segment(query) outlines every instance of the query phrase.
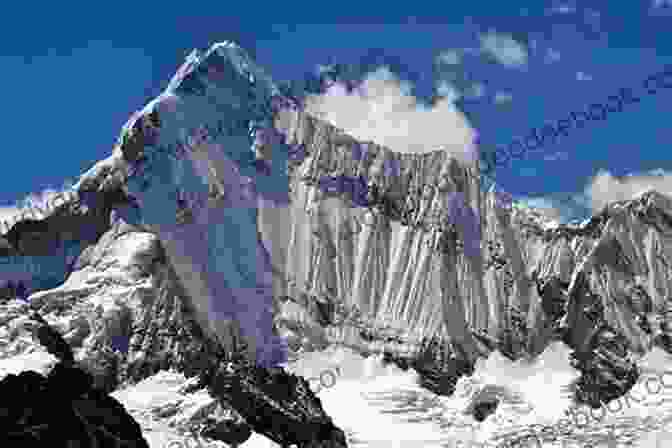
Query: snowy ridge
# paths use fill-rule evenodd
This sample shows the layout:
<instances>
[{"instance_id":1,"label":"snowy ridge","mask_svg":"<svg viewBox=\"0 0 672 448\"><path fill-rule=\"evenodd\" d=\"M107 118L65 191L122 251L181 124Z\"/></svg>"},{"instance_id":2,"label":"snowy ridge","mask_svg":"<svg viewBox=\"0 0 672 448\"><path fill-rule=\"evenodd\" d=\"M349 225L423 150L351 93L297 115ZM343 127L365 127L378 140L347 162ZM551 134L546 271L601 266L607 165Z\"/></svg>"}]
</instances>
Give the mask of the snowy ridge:
<instances>
[{"instance_id":1,"label":"snowy ridge","mask_svg":"<svg viewBox=\"0 0 672 448\"><path fill-rule=\"evenodd\" d=\"M97 366L101 383L116 387L122 374L137 381L169 368L193 376L219 348L230 353L247 343L249 358L281 365L287 348L293 357L338 344L355 347L359 352L384 351L412 358L422 337L443 336L460 356L492 362L491 347L472 336L479 331L501 344L497 358L536 361L556 345L562 328L572 351L595 350L575 371L621 393L632 385L619 376L650 353L672 353L672 198L657 191L646 191L631 200L608 204L600 213L580 223L560 224L531 207L509 205L497 192L480 190L478 167L465 167L441 150L423 156L400 154L368 142L360 142L301 110L272 106L278 92L270 78L235 44L222 42L203 52L194 50L163 93L130 117L110 155L82 174L64 203L35 220L26 215L0 234L3 251L26 259L49 251L53 242L73 241L78 262L59 273L63 281L55 288L32 293L28 302L16 301L3 290L0 299L0 358L10 363L38 351L20 324L21 316L36 308L61 330L81 361ZM481 221L481 255L464 256L465 229L441 225L451 216L441 194L462 193ZM343 174L366 177L364 193L380 190L389 197L355 207L347 189L329 195L320 190L319 177ZM625 354L601 351L621 335ZM386 177L384 168L391 159L399 162L399 175ZM221 120L238 123L215 135L212 131ZM355 428L354 418L340 408L338 418ZM181 190L197 200L185 205L176 192ZM352 156L364 145L369 158ZM360 428L370 441L382 442ZM425 392L414 390L408 396L421 396ZM599 364L607 357L615 364ZM122 367L114 372L115 358ZM160 148L175 148L170 155Z\"/></svg>"},{"instance_id":2,"label":"snowy ridge","mask_svg":"<svg viewBox=\"0 0 672 448\"><path fill-rule=\"evenodd\" d=\"M205 52L194 50L177 72L166 91L128 119L110 156L82 175L73 190L110 194L121 189L120 201L132 194L138 209L137 225L161 235L189 292L196 297L210 296L217 288L216 271L196 279L173 241L197 235L182 229L172 217L180 213L172 191L179 188L198 198L240 192L239 205L249 203L242 192L251 185L260 194L290 194L292 204L284 208L274 199L260 199L258 211L242 219L257 223L264 253L269 253L272 275L274 297L290 296L311 309L316 300L339 300L359 310L368 326L377 328L395 322L395 326L414 329L415 334L405 334L411 340L443 332L469 346L468 333L458 328L470 328L496 335L503 326L501 311L509 305L533 314L539 312L539 296L531 286L542 284L554 277L569 281L572 271L598 240L609 214L615 213L624 205L612 204L605 213L582 223L562 225L530 207L507 206L497 192L480 192L477 168L462 167L439 150L425 155L398 154L368 142L358 142L334 127L289 106L278 112L270 103L279 92L268 76L235 44L228 42L213 45ZM467 202L482 219L483 260L462 256L464 230L447 239L440 224L447 212L437 192L441 190L464 193ZM322 198L316 180L333 174L330 164L355 177L361 175L385 192L403 217L376 206L352 208L346 196ZM222 120L251 123L247 130L234 129L226 136L199 136L199 130ZM200 200L191 212L199 226L208 226L213 215L211 202ZM259 175L242 162L241 154L254 153L253 159L269 162L271 176ZM221 326L210 314L216 300L201 298L199 316L206 328ZM157 148L174 147L182 145L192 162L181 162L178 154L166 158ZM389 160L399 161L400 176L386 177L380 168ZM285 136L272 143L258 137L269 126ZM305 149L304 158L288 160L288 150L299 145ZM357 146L366 148L370 155L366 162L353 157ZM341 342L354 342L339 329L330 329ZM306 238L316 225L323 239ZM211 260L205 253L188 255L192 259ZM456 267L448 277L440 272L448 266ZM487 248L490 243L504 245L493 252ZM551 260L547 257L573 259L572 263ZM133 174L138 165L145 167L144 173ZM446 176L449 166L460 174ZM494 269L500 258L507 267ZM214 331L224 340L224 327ZM430 230L417 230L424 223ZM335 250L336 258L326 257ZM667 208L662 202L655 207Z\"/></svg>"}]
</instances>

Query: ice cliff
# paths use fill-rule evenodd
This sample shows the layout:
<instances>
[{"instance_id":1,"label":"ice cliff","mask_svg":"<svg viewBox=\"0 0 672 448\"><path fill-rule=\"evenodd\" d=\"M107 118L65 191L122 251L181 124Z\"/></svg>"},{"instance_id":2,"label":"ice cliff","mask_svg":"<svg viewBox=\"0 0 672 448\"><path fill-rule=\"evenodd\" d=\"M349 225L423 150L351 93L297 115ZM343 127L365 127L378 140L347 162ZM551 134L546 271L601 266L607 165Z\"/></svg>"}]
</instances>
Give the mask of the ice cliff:
<instances>
[{"instance_id":1,"label":"ice cliff","mask_svg":"<svg viewBox=\"0 0 672 448\"><path fill-rule=\"evenodd\" d=\"M608 396L626 391L636 373L636 357L656 344L671 351L669 301L672 218L671 199L653 191L630 201L612 204L582 225L551 225L532 209L510 208L492 192L480 191L478 163L466 164L445 151L399 154L375 143L357 141L334 126L308 114L290 98L283 97L271 79L234 43L221 43L189 56L163 93L129 118L110 156L84 173L62 202L42 216L23 217L0 229L1 254L23 257L46 254L62 246L79 258L73 266L56 271L63 285L31 294L28 303L8 302L2 314L6 356L20 354L27 348L10 324L28 308L56 314L81 359L120 365L103 376L111 388L125 377L139 379L165 367L196 372L214 349L232 353L243 346L249 359L265 365L279 364L294 353L340 343L368 352L381 350L398 358L417 358L433 337L449 358L469 362L496 349L514 359L537 356L552 340L562 339L575 350L577 366L596 383L615 388ZM480 222L478 230L454 225L446 197L459 192ZM440 378L442 372L429 363L424 374ZM579 384L579 393L590 402L594 393ZM398 167L394 176L388 175L388 166ZM28 279L39 284L42 273ZM479 251L471 246L480 235Z\"/></svg>"}]
</instances>

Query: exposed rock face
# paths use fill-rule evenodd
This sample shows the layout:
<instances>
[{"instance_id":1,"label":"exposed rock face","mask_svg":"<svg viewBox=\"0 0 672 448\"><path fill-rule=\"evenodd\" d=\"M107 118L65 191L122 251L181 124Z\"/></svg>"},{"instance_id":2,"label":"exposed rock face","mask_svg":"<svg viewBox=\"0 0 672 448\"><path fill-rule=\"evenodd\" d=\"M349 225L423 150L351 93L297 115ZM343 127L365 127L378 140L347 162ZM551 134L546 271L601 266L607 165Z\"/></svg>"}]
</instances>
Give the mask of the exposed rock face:
<instances>
[{"instance_id":1,"label":"exposed rock face","mask_svg":"<svg viewBox=\"0 0 672 448\"><path fill-rule=\"evenodd\" d=\"M235 448L242 443L248 440L252 434L252 430L249 425L242 420L233 421L228 419L218 422L212 421L209 427L205 428L201 433L202 436L208 438L225 442Z\"/></svg>"},{"instance_id":2,"label":"exposed rock face","mask_svg":"<svg viewBox=\"0 0 672 448\"><path fill-rule=\"evenodd\" d=\"M505 399L511 397L511 394L509 393L502 387L493 385L486 385L477 392L471 399L464 413L472 415L477 421L482 422L496 411L500 403Z\"/></svg>"},{"instance_id":3,"label":"exposed rock face","mask_svg":"<svg viewBox=\"0 0 672 448\"><path fill-rule=\"evenodd\" d=\"M92 373L95 384L105 390L112 390L124 382L136 382L165 369L173 368L187 376L198 375L228 363L228 358L214 340L207 337L197 323L190 300L169 263L157 236L119 218L95 245L86 250L75 263L75 271L60 288L33 294L28 303L17 301L6 304L0 314L8 330L3 345L3 356L7 357L38 348L34 341L27 341L24 324L32 309L44 313L51 324L65 333L65 339L75 352L74 358ZM305 414L272 415L276 423L288 419L279 428L294 427L295 432L303 427L303 435L295 442L312 440L311 436L319 437L320 432L312 433L303 426L307 422L318 430L322 425L333 425L306 384L290 401L282 401L285 380L283 375L270 377L278 382L281 397L275 397L273 381L264 380L264 392L259 392L255 382L261 378L251 375L248 379L237 378L237 382L247 384L247 389L235 388L235 394L217 389L217 398L231 404L244 415L243 423L237 422L238 431L230 431L229 438L242 438L247 427L280 440L289 436L277 428L269 430L270 420L257 408L269 399L300 410L304 399L312 403ZM215 440L224 437L221 421L211 425L204 425L204 435ZM63 353L63 345L49 346L52 353ZM256 407L246 407L254 401Z\"/></svg>"},{"instance_id":4,"label":"exposed rock face","mask_svg":"<svg viewBox=\"0 0 672 448\"><path fill-rule=\"evenodd\" d=\"M608 400L627 390L637 376L635 357L656 344L669 351L672 345L669 308L672 211L670 199L653 191L629 202L613 204L581 226L554 226L531 209L510 208L490 192L480 191L478 164L465 164L444 151L402 155L370 142L360 142L290 104L292 99L282 97L272 81L235 44L217 44L204 53L193 52L162 95L129 118L111 155L82 175L78 183L43 215L24 215L10 226L0 226L0 251L18 257L42 256L59 267L58 288L32 293L29 303L9 302L0 306L4 357L20 353L30 346L13 324L32 308L62 328L79 361L90 366L98 385L109 391L124 380L136 381L170 366L191 375L215 368L245 347L247 359L265 367L286 361L288 350L316 349L341 342L366 352L385 351L389 359L421 371L425 385L441 393L451 393L458 376L472 371L474 359L497 349L512 359L538 356L552 340L561 339L571 346L583 375L576 397L585 401ZM479 230L457 226L447 196L459 193L481 223ZM293 438L274 428L263 430L282 441ZM320 406L304 413L327 421ZM48 275L30 275L31 291ZM300 427L304 417L285 417ZM481 236L482 246L475 251L471 244ZM64 255L47 257L56 246ZM300 400L312 400L309 390Z\"/></svg>"},{"instance_id":5,"label":"exposed rock face","mask_svg":"<svg viewBox=\"0 0 672 448\"><path fill-rule=\"evenodd\" d=\"M208 389L213 396L221 397L238 411L254 429L284 447L295 444L303 448L336 448L347 447L345 435L322 410L321 401L312 393L306 380L276 368L264 369L246 362L228 364L222 363L202 375L202 383L207 385Z\"/></svg>"},{"instance_id":6,"label":"exposed rock face","mask_svg":"<svg viewBox=\"0 0 672 448\"><path fill-rule=\"evenodd\" d=\"M484 400L473 406L471 412L476 421L482 422L484 420L490 415L495 412L499 404L499 400L495 398L488 400Z\"/></svg>"},{"instance_id":7,"label":"exposed rock face","mask_svg":"<svg viewBox=\"0 0 672 448\"><path fill-rule=\"evenodd\" d=\"M73 261L85 248L95 244L103 233L109 228L109 213L121 200L120 191L93 196L70 190L55 195L42 207L26 207L8 221L0 222L1 235L0 242L0 268L2 287L0 291L0 300L5 299L9 293L25 298L33 292L54 288L61 284L72 271Z\"/></svg>"},{"instance_id":8,"label":"exposed rock face","mask_svg":"<svg viewBox=\"0 0 672 448\"><path fill-rule=\"evenodd\" d=\"M215 346L204 338L199 326L193 322L193 312L156 236L118 219L94 246L89 246L81 255L74 266L74 271L60 287L31 294L29 303L16 302L6 305L3 314L3 321L11 327L31 310L37 310L46 316L48 321L63 331L66 340L74 350L77 360L93 368L97 383L106 390L111 390L124 380L139 380L163 368L176 367L192 375L200 371ZM25 339L21 339L21 330L8 332L1 356L11 356L25 350Z\"/></svg>"},{"instance_id":9,"label":"exposed rock face","mask_svg":"<svg viewBox=\"0 0 672 448\"><path fill-rule=\"evenodd\" d=\"M81 446L100 447L117 447L121 445L142 448L149 448L140 427L119 402L99 389L93 388L93 378L86 372L73 364L73 355L65 341L36 314L37 324L36 333L41 344L45 345L48 352L57 355L59 361L46 377L32 371L24 371L18 375L10 374L0 381L0 394L2 398L0 409L0 442L3 447L42 446L69 447L74 443Z\"/></svg>"},{"instance_id":10,"label":"exposed rock face","mask_svg":"<svg viewBox=\"0 0 672 448\"><path fill-rule=\"evenodd\" d=\"M278 120L289 145L303 147L303 159L290 166L293 198L288 217L291 225L277 240L288 245L279 249L281 266L287 279L285 294L294 297L309 297L333 303L355 321L328 328L331 342L361 344L359 324L365 332L372 330L385 337L403 341L408 350L416 350L423 338L443 333L443 328L449 327L448 338L462 347L470 360L479 355L467 329L466 314L457 284L461 275L466 296L482 298L480 252L464 254L459 238L465 242L463 231L458 235L451 223L447 198L451 193L460 192L473 210L480 210L476 169L463 167L444 150L421 154L399 154L372 143L357 142L332 126L298 110L283 112ZM352 181L351 187L333 188L329 183ZM386 175L386 166L398 166L398 176ZM482 325L479 314L472 313L474 326ZM454 269L459 265L467 266L465 273Z\"/></svg>"}]
</instances>

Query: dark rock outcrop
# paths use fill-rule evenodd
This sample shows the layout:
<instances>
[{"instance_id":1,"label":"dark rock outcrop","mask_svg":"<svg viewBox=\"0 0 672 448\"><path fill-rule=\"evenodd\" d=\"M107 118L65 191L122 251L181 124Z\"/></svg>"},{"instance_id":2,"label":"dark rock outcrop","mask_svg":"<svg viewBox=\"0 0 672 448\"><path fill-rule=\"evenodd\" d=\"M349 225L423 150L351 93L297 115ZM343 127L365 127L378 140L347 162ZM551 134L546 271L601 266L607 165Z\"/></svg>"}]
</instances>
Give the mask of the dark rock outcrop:
<instances>
[{"instance_id":1,"label":"dark rock outcrop","mask_svg":"<svg viewBox=\"0 0 672 448\"><path fill-rule=\"evenodd\" d=\"M476 421L481 422L483 421L496 410L499 404L499 400L493 399L488 401L484 401L474 406L472 415Z\"/></svg>"},{"instance_id":2,"label":"dark rock outcrop","mask_svg":"<svg viewBox=\"0 0 672 448\"><path fill-rule=\"evenodd\" d=\"M607 321L602 300L590 291L586 275L579 271L570 292L572 300L568 304L568 313L560 327L564 342L574 351L570 354L572 366L581 372L581 377L573 384L574 396L577 402L586 404L596 408L627 393L637 381L639 377L639 370L636 363L633 359L627 338ZM565 326L567 321L574 322L572 330Z\"/></svg>"},{"instance_id":3,"label":"dark rock outcrop","mask_svg":"<svg viewBox=\"0 0 672 448\"><path fill-rule=\"evenodd\" d=\"M481 422L494 413L506 394L504 390L500 387L491 385L486 385L481 389L472 397L468 406L464 411L464 413L472 416L476 421Z\"/></svg>"},{"instance_id":4,"label":"dark rock outcrop","mask_svg":"<svg viewBox=\"0 0 672 448\"><path fill-rule=\"evenodd\" d=\"M243 356L239 356L230 362L219 362L217 366L201 374L200 385L206 385L211 394L235 409L255 432L262 434L285 448L295 443L299 448L347 448L345 434L333 424L332 419L323 411L320 399L314 395L305 379L289 373L279 368L265 369L245 360Z\"/></svg>"},{"instance_id":5,"label":"dark rock outcrop","mask_svg":"<svg viewBox=\"0 0 672 448\"><path fill-rule=\"evenodd\" d=\"M570 356L571 365L583 374L572 385L575 398L577 402L586 404L594 408L598 408L626 394L636 383L640 375L639 369L629 354L626 339L603 322L594 332L587 347L574 350Z\"/></svg>"},{"instance_id":6,"label":"dark rock outcrop","mask_svg":"<svg viewBox=\"0 0 672 448\"><path fill-rule=\"evenodd\" d=\"M290 207L258 207L256 242L262 239L273 261L273 287L253 299L265 306L268 341L279 330L293 334L293 349L300 350L305 339L318 348L334 342L360 348L363 353L385 352L387 360L419 370L423 385L441 394L451 394L458 377L472 372L474 359L498 349L511 360L537 357L552 341L561 339L574 350L575 365L582 373L575 398L595 404L626 392L638 376L632 354L643 354L656 345L672 353L671 199L654 191L610 206L581 225L550 225L533 208L498 206L491 192L479 191L478 166L467 167L444 151L404 155L370 142L360 142L335 127L296 108L263 116L272 109L265 104L276 92L271 81L235 44L225 43L191 55L162 95L134 115L123 129L110 157L95 164L68 192L58 195L45 213L23 212L8 224L0 223L0 257L46 256L38 263L53 263L43 272L57 272L47 278L38 273L2 286L0 297L19 293L16 281L29 281L30 309L72 318L67 338L78 356L101 372L93 378L107 390L172 367L190 376L221 367L213 356L225 346L230 355L240 335L218 316L208 315L215 298L228 300L206 248L191 244L214 225L193 226L197 217L211 213L224 201L243 201L250 176L259 190L279 191L277 180L289 185ZM440 195L460 191L482 219L482 259L464 256L465 231L440 225L445 215ZM293 416L277 409L292 430L323 412L307 389L296 401L306 400L304 416ZM270 405L258 390L261 372L228 379L243 384L262 408ZM259 416L251 425L281 440L317 440L283 432ZM201 210L180 197L188 188L186 177L201 189ZM117 309L102 311L88 303L115 295ZM262 128L286 134L279 144L263 141ZM380 167L397 160L401 173L388 177ZM287 233L268 216L277 212L290 222ZM177 167L175 162L194 146L197 158ZM206 176L194 168L201 162L210 167ZM234 129L224 137L206 129ZM231 395L221 395L235 406L245 406ZM270 176L255 171L262 160ZM52 283L74 278L70 283L55 289ZM37 286L49 284L54 290L35 292ZM364 247L365 256L355 257L355 247ZM239 145L228 144L233 134ZM17 342L10 353L22 350ZM190 138L175 143L180 134ZM239 303L249 303L242 293ZM127 261L120 253L132 253Z\"/></svg>"},{"instance_id":7,"label":"dark rock outcrop","mask_svg":"<svg viewBox=\"0 0 672 448\"><path fill-rule=\"evenodd\" d=\"M474 370L474 363L465 359L464 355L451 350L448 344L436 338L426 338L421 344L421 349L410 361L410 366L414 368L420 376L420 385L425 388L437 394L450 396L454 393L456 384L460 377L473 374ZM398 360L397 365L402 364Z\"/></svg>"},{"instance_id":8,"label":"dark rock outcrop","mask_svg":"<svg viewBox=\"0 0 672 448\"><path fill-rule=\"evenodd\" d=\"M233 448L237 448L242 443L248 440L252 434L252 430L250 426L241 419L227 419L219 421L215 421L214 419L207 419L204 427L200 433L202 437L225 442Z\"/></svg>"},{"instance_id":9,"label":"dark rock outcrop","mask_svg":"<svg viewBox=\"0 0 672 448\"><path fill-rule=\"evenodd\" d=\"M23 372L19 375L9 375L0 382L0 391L4 407L0 426L8 428L7 445L48 440L56 447L62 447L66 440L81 440L84 446L94 446L94 439L102 447L116 447L114 439L133 441L129 446L145 447L139 426L120 404L94 383L94 376L87 370L77 366L69 344L36 312L24 325L30 327L41 344L60 360L46 378L34 372ZM226 421L211 422L203 427L201 432L203 436L228 443L241 443L248 439L253 430L281 444L296 444L305 448L339 448L347 446L343 432L334 426L306 381L277 368L271 370L257 366L241 355L230 357L220 349L205 344L201 364L190 366L192 374L201 374L201 381L195 388L207 386L211 393L243 418ZM64 434L71 438L57 438L52 434L56 427L68 429ZM127 367L126 372L139 378L145 378L148 372L139 372ZM64 406L65 412L53 413L53 406ZM48 409L40 408L45 402L51 403ZM156 368L167 368L165 363ZM134 441L135 434L139 439Z\"/></svg>"},{"instance_id":10,"label":"dark rock outcrop","mask_svg":"<svg viewBox=\"0 0 672 448\"><path fill-rule=\"evenodd\" d=\"M149 448L139 425L117 400L93 386L93 379L90 374L72 363L73 355L67 348L67 343L38 316L36 332L40 341L50 353L57 355L59 361L46 377L35 372L25 371L18 375L10 374L0 381L0 447L48 446L58 448L68 448L72 446L111 448L122 446L138 448Z\"/></svg>"}]
</instances>

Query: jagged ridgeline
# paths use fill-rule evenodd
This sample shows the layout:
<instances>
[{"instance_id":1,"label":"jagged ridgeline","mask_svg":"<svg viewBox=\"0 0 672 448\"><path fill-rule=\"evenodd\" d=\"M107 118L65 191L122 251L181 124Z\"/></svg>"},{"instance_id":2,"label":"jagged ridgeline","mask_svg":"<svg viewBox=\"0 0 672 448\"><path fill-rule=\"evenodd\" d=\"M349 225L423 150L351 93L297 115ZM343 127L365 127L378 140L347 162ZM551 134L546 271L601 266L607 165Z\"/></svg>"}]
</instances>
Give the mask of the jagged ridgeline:
<instances>
[{"instance_id":1,"label":"jagged ridgeline","mask_svg":"<svg viewBox=\"0 0 672 448\"><path fill-rule=\"evenodd\" d=\"M138 379L161 367L200 370L213 344L230 354L244 346L247 358L265 366L281 363L291 353L340 343L364 352L387 352L386 358L417 367L428 386L448 394L458 375L470 372L475 359L497 349L510 358L534 357L559 338L575 349L578 369L609 394L583 393L584 400L607 399L630 388L636 370L632 354L646 352L656 344L669 351L670 243L670 199L654 191L609 207L580 225L556 225L531 209L511 206L500 194L480 190L478 162L470 164L443 150L400 154L373 142L360 141L303 110L301 104L282 96L272 80L236 44L224 43L191 54L162 94L128 119L110 157L97 163L74 185L71 201L36 221L49 224L40 232L78 239L90 232L75 268L81 275L94 275L84 267L105 271L107 250L123 240L131 261L146 270L155 283L117 297L126 307L123 319L101 314L108 332L127 339L129 365L119 369ZM8 250L18 253L20 246L33 220L19 221L3 234ZM163 327L146 316L160 317L166 329L161 343L157 332ZM146 241L150 256L128 241ZM40 307L53 292L35 294ZM87 301L85 289L69 295ZM187 333L199 348L188 349ZM33 255L32 249L21 247L21 255Z\"/></svg>"},{"instance_id":2,"label":"jagged ridgeline","mask_svg":"<svg viewBox=\"0 0 672 448\"><path fill-rule=\"evenodd\" d=\"M72 204L78 202L78 193L73 190L66 190L50 196L44 205L28 204L0 224L4 238L0 239L0 300L16 297L25 299L33 292L54 288L63 283L74 267L76 259L88 245L95 244L107 227L107 219L100 215L105 212L83 202L73 209ZM74 216L85 217L79 224Z\"/></svg>"},{"instance_id":3,"label":"jagged ridgeline","mask_svg":"<svg viewBox=\"0 0 672 448\"><path fill-rule=\"evenodd\" d=\"M221 46L202 56L194 53L170 84L175 90L149 105L130 122L118 145L133 170L125 187L144 204L143 211L177 256L180 249L192 258L209 259L206 266L222 265L226 252L238 254L237 267L230 261L227 276L237 269L256 274L257 289L240 274L237 280L207 281L210 291L218 290L218 299L203 297L200 314L222 341L227 340L224 322L235 320L253 348L264 338L262 327L272 327L268 309L279 304L267 298L313 296L318 307L335 308L339 302L349 309L365 311L365 317L383 322L383 316L393 320L398 328L409 328L406 316L410 311L415 319L433 319L420 325L409 325L432 335L443 325L440 287L434 286L434 298L421 292L429 276L440 282L441 248L458 235L451 228L445 195L455 191L470 204L454 210L469 210L471 222L460 230L461 236L480 228L475 218L479 197L476 179L443 151L421 154L397 154L370 142L358 143L333 127L312 118L281 95L273 83L238 49ZM400 222L403 217L408 224L404 236L407 244L418 246L412 256L419 258L421 270L416 276L414 267L397 266L397 275L409 277L398 285L385 281L390 265L390 233L378 227L388 221ZM326 214L350 214L364 232L372 235L358 255L350 246L357 237L341 231L348 241L331 242L332 224L325 222ZM207 238L207 249L195 236L200 234L183 230L173 217L184 209L190 226L199 226L214 236ZM327 178L346 185L343 197L321 205L321 197L334 190L320 181ZM462 346L471 345L462 312L453 312L454 304L449 304L458 329L456 336ZM248 122L247 130L241 126L229 128L227 132L210 132L224 113L229 120ZM214 225L211 201L222 200L226 219ZM469 234L470 262L476 267L481 245ZM182 157L171 157L165 149L181 138ZM383 167L395 161L400 175L385 177ZM218 238L217 233L237 234L242 245ZM202 168L184 163L185 153L203 163ZM254 154L252 174L241 154ZM265 299L258 295L265 281L269 290ZM403 302L412 302L412 309L395 309ZM340 268L333 272L335 259L340 257ZM451 167L462 179L452 180ZM391 207L401 214L387 217ZM188 242L175 243L177 233ZM414 334L417 343L427 334ZM253 250L239 252L242 246L257 248ZM322 330L322 337L329 337L329 328ZM343 141L333 147L332 137ZM187 114L175 112L180 108L191 111ZM420 245L412 241L417 238L426 240ZM473 359L476 349L469 347L470 354ZM401 298L410 293L411 301ZM214 280L220 273L210 272ZM381 301L387 287L386 302ZM226 220L232 225L225 231ZM182 135L176 126L187 131Z\"/></svg>"}]
</instances>

